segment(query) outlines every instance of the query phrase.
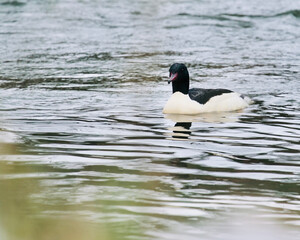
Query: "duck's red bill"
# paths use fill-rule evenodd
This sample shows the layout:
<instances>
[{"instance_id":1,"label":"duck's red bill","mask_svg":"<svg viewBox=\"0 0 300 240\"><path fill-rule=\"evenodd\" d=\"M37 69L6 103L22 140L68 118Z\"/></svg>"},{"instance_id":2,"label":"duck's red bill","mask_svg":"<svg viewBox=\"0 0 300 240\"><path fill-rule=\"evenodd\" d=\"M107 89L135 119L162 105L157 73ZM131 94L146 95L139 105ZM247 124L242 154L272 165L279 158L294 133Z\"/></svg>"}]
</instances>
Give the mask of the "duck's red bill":
<instances>
[{"instance_id":1,"label":"duck's red bill","mask_svg":"<svg viewBox=\"0 0 300 240\"><path fill-rule=\"evenodd\" d=\"M169 83L173 81L177 78L178 74L179 73L170 73L170 76L168 82Z\"/></svg>"}]
</instances>

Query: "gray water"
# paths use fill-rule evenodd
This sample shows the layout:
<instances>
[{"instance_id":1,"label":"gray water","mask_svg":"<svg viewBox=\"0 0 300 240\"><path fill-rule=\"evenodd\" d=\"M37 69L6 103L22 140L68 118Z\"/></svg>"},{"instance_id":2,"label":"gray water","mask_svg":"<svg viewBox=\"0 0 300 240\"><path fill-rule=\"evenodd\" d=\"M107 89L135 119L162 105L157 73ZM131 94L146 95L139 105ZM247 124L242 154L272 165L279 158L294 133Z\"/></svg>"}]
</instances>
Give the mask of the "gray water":
<instances>
[{"instance_id":1,"label":"gray water","mask_svg":"<svg viewBox=\"0 0 300 240\"><path fill-rule=\"evenodd\" d=\"M299 106L300 98L300 2L296 0L249 1L167 0L146 1L126 0L5 1L0 0L0 139L1 143L0 180L0 240L23 239L188 239L299 239L300 229L300 110ZM247 95L254 101L251 106L240 112L190 116L163 115L161 110L171 94L171 86L167 84L168 68L174 62L183 62L189 67L192 87L227 88Z\"/></svg>"}]
</instances>

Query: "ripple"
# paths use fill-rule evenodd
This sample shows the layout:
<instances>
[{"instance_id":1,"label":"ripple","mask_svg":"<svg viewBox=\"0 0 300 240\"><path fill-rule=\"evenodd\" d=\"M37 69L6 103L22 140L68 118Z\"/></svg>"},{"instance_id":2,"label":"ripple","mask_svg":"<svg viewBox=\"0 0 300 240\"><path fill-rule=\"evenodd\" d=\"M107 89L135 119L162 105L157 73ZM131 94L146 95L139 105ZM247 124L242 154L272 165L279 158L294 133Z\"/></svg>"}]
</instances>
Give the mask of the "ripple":
<instances>
[{"instance_id":1,"label":"ripple","mask_svg":"<svg viewBox=\"0 0 300 240\"><path fill-rule=\"evenodd\" d=\"M290 11L281 12L273 15L256 15L238 14L228 14L230 13L223 14L221 15L233 17L245 18L274 18L289 15L291 15L297 18L300 16L300 10L296 9L292 10L288 10Z\"/></svg>"},{"instance_id":2,"label":"ripple","mask_svg":"<svg viewBox=\"0 0 300 240\"><path fill-rule=\"evenodd\" d=\"M1 5L12 6L22 6L26 5L26 2L18 1L5 1L7 2L0 3Z\"/></svg>"},{"instance_id":3,"label":"ripple","mask_svg":"<svg viewBox=\"0 0 300 240\"><path fill-rule=\"evenodd\" d=\"M11 221L1 222L0 228L8 237L35 240L37 235L52 239L177 239L228 239L244 237L246 229L251 229L252 238L260 238L262 232L274 240L274 229L282 231L284 238L289 240L299 236L299 166L299 54L297 36L299 12L293 1L277 1L258 10L256 1L224 1L217 4L212 1L151 2L147 1L104 1L100 5L92 1L61 2L9 1L1 3L0 20L1 25L0 84L0 191L5 193L0 196L0 214ZM171 93L171 87L167 83L169 65L174 62L184 62L189 67L192 87L227 88L248 95L254 103L241 112L202 114L194 116L184 115L163 115L162 109ZM45 232L36 233L36 226L49 226Z\"/></svg>"}]
</instances>

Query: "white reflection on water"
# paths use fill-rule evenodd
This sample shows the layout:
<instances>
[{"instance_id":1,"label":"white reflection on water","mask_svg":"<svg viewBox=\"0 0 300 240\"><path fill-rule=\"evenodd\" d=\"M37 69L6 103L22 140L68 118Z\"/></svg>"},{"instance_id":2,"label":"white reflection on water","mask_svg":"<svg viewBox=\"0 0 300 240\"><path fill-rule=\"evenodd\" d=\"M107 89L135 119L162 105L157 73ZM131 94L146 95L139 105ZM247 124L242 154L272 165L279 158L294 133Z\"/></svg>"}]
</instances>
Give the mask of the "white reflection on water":
<instances>
[{"instance_id":1,"label":"white reflection on water","mask_svg":"<svg viewBox=\"0 0 300 240\"><path fill-rule=\"evenodd\" d=\"M165 114L165 118L172 120L174 122L202 122L215 123L234 122L238 121L243 112L242 111L240 112L222 112L210 113L206 113L195 115L174 114Z\"/></svg>"},{"instance_id":2,"label":"white reflection on water","mask_svg":"<svg viewBox=\"0 0 300 240\"><path fill-rule=\"evenodd\" d=\"M180 226L175 225L171 232L149 232L156 238L166 240L187 238L191 240L198 240L199 238L209 240L251 240L255 239L260 240L298 240L298 232L296 228L292 228L285 226L283 226L281 222L285 219L275 221L272 216L265 215L258 212L256 208L250 211L246 210L242 210L223 215L221 218L216 219L212 219L200 226L190 225L184 224ZM264 223L268 221L268 225Z\"/></svg>"}]
</instances>

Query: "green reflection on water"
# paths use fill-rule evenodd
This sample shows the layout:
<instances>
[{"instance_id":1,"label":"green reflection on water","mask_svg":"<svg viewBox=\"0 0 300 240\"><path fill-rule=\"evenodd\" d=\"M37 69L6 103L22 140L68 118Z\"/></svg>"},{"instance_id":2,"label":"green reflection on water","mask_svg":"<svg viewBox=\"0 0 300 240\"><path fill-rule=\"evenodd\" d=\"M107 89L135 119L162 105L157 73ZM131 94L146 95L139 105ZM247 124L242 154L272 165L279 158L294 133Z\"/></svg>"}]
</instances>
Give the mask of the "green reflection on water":
<instances>
[{"instance_id":1,"label":"green reflection on water","mask_svg":"<svg viewBox=\"0 0 300 240\"><path fill-rule=\"evenodd\" d=\"M105 215L98 222L89 219L89 213L102 212L102 213L109 212L109 201L99 202L100 206L95 209L89 208L89 211L85 211L87 207L73 202L68 204L67 201L68 195L65 196L66 201L57 202L44 204L36 202L33 196L41 192L45 191L45 186L40 185L40 181L43 176L38 176L39 172L43 174L43 167L36 168L27 163L6 161L1 156L0 165L0 236L1 240L47 240L74 239L72 240L83 239L134 239L129 236L142 236L141 230L137 227L137 223L134 221L119 219L113 223L106 221ZM2 156L6 155L17 156L16 148L11 146L8 148L2 144L0 146Z\"/></svg>"}]
</instances>

